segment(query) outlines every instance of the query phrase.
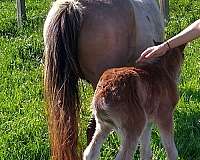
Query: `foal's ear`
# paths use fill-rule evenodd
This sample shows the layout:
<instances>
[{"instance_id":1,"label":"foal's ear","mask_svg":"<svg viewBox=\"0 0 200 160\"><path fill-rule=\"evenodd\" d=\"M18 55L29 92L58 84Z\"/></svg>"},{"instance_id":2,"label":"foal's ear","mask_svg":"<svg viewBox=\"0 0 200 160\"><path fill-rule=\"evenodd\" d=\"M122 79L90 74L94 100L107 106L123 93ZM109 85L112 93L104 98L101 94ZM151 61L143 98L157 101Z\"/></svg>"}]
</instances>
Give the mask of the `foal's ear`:
<instances>
[{"instance_id":1,"label":"foal's ear","mask_svg":"<svg viewBox=\"0 0 200 160\"><path fill-rule=\"evenodd\" d=\"M162 43L164 42L158 42L154 40L153 39L154 45L158 46L157 45L163 44Z\"/></svg>"},{"instance_id":2,"label":"foal's ear","mask_svg":"<svg viewBox=\"0 0 200 160\"><path fill-rule=\"evenodd\" d=\"M179 48L181 52L183 52L187 44L187 43L184 44L177 47L178 48Z\"/></svg>"}]
</instances>

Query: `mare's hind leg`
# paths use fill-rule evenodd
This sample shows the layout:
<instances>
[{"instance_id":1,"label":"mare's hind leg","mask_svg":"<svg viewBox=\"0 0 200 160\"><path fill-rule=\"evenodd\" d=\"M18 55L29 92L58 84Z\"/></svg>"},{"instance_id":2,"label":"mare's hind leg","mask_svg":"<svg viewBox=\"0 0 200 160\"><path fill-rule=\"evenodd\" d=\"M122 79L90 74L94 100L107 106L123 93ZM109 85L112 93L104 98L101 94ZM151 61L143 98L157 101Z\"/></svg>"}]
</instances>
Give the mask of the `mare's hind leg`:
<instances>
[{"instance_id":1,"label":"mare's hind leg","mask_svg":"<svg viewBox=\"0 0 200 160\"><path fill-rule=\"evenodd\" d=\"M90 143L84 152L83 156L83 160L94 160L98 159L100 152L100 148L104 141L107 137L111 130L110 128L105 125L101 122L98 122L98 119L96 122L97 126L96 124L96 129L93 137Z\"/></svg>"},{"instance_id":2,"label":"mare's hind leg","mask_svg":"<svg viewBox=\"0 0 200 160\"><path fill-rule=\"evenodd\" d=\"M95 118L93 114L92 117L89 122L86 133L87 137L87 145L89 145L95 132L96 124Z\"/></svg>"},{"instance_id":3,"label":"mare's hind leg","mask_svg":"<svg viewBox=\"0 0 200 160\"><path fill-rule=\"evenodd\" d=\"M87 145L89 145L92 140L94 133L95 133L96 125L95 115L93 113L91 120L90 118L89 124L88 124L86 133L87 137ZM96 83L93 81L92 83L93 91L95 91L96 87Z\"/></svg>"},{"instance_id":4,"label":"mare's hind leg","mask_svg":"<svg viewBox=\"0 0 200 160\"><path fill-rule=\"evenodd\" d=\"M152 152L150 144L151 132L152 123L148 123L145 127L145 128L140 138L140 144L141 142L140 151L140 159L143 160L151 160L152 158Z\"/></svg>"},{"instance_id":5,"label":"mare's hind leg","mask_svg":"<svg viewBox=\"0 0 200 160\"><path fill-rule=\"evenodd\" d=\"M178 152L175 145L173 133L173 119L172 112L171 114L161 115L156 121L157 124L159 129L162 142L166 150L167 154L168 160L177 160L178 156Z\"/></svg>"}]
</instances>

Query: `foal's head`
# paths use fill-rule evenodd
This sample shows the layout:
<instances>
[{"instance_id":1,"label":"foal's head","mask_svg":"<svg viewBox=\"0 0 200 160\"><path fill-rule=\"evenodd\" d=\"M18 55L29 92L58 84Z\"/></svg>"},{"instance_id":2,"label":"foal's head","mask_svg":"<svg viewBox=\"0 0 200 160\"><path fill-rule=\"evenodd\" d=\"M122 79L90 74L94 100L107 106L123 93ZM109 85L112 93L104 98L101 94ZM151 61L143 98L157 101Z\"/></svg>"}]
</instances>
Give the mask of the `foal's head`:
<instances>
[{"instance_id":1,"label":"foal's head","mask_svg":"<svg viewBox=\"0 0 200 160\"><path fill-rule=\"evenodd\" d=\"M185 44L178 47L168 50L167 53L160 57L154 59L150 61L147 61L137 65L137 67L142 68L151 68L151 66L157 66L157 68L165 71L172 77L170 78L176 79L178 76L180 72L180 69L184 59L184 56L183 51L186 45L187 44Z\"/></svg>"}]
</instances>

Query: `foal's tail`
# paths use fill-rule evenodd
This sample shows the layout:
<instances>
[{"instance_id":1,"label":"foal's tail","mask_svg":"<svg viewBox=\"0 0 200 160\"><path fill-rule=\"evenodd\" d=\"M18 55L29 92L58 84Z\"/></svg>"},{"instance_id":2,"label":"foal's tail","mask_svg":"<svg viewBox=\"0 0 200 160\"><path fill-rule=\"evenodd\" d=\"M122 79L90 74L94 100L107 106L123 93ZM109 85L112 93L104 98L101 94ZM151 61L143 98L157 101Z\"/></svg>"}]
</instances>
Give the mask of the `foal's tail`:
<instances>
[{"instance_id":1,"label":"foal's tail","mask_svg":"<svg viewBox=\"0 0 200 160\"><path fill-rule=\"evenodd\" d=\"M49 129L51 145L52 159L55 160L76 160L80 159L80 151L78 148L78 127L80 104L79 100L78 81L81 75L78 59L78 39L80 28L82 16L82 9L81 4L74 0L57 0L50 11L46 20L44 28L45 54L44 85L45 83L45 95L48 107L48 115Z\"/></svg>"}]
</instances>

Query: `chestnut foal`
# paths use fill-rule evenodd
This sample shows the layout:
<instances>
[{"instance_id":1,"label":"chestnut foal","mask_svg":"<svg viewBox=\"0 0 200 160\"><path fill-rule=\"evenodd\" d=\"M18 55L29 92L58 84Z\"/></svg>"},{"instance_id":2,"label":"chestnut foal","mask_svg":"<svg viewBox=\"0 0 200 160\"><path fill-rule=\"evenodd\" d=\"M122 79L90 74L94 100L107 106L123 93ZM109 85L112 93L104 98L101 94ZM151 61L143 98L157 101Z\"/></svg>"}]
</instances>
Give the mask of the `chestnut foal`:
<instances>
[{"instance_id":1,"label":"chestnut foal","mask_svg":"<svg viewBox=\"0 0 200 160\"><path fill-rule=\"evenodd\" d=\"M95 133L91 142L84 152L83 159L86 160L94 160L98 158L100 152L100 148L103 142L111 131L114 130L121 136L121 144L119 152L115 160L131 160L136 149L139 139L141 144L140 151L140 158L143 160L148 160L152 158L152 153L150 145L151 129L151 123L153 122L158 126L163 144L166 150L168 159L171 160L176 160L178 157L178 153L174 142L173 131L173 112L178 101L177 84L176 84L180 71L181 65L183 61L183 50L185 46L181 46L171 50L165 55L150 62L144 62L135 67L128 67L108 69L108 70L104 72L99 81L93 99L92 105L97 125Z\"/></svg>"}]
</instances>

